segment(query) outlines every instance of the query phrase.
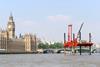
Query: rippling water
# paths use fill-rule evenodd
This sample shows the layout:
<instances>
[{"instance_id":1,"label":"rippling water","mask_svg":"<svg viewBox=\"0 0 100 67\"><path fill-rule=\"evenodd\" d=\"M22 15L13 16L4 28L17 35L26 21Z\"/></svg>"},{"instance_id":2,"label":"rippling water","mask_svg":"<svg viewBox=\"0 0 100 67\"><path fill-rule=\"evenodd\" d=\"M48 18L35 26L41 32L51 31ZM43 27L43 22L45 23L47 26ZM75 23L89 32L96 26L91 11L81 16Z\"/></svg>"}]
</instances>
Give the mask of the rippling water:
<instances>
[{"instance_id":1,"label":"rippling water","mask_svg":"<svg viewBox=\"0 0 100 67\"><path fill-rule=\"evenodd\" d=\"M81 55L81 56L77 54L76 55L68 54L67 55L61 54L7 54L5 55L0 55L0 67L100 67L100 54L94 54L90 55L86 54Z\"/></svg>"}]
</instances>

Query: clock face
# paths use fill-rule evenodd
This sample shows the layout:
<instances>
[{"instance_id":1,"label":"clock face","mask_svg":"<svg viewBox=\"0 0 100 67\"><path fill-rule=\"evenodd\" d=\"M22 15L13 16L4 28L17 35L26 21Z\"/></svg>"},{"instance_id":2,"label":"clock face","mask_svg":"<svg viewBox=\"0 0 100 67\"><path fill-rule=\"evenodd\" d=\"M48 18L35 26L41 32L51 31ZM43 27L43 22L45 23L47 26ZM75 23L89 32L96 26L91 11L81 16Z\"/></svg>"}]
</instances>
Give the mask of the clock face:
<instances>
[{"instance_id":1,"label":"clock face","mask_svg":"<svg viewBox=\"0 0 100 67\"><path fill-rule=\"evenodd\" d=\"M11 25L9 25L8 28L11 28Z\"/></svg>"}]
</instances>

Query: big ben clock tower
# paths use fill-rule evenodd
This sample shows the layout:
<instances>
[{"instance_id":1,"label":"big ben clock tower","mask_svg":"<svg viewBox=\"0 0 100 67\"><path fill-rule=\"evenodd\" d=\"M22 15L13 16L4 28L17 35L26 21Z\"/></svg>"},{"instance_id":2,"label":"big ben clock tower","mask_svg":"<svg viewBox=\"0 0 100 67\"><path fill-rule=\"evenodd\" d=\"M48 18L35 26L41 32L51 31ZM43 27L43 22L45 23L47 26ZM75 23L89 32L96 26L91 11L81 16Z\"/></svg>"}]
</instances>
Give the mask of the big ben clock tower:
<instances>
[{"instance_id":1,"label":"big ben clock tower","mask_svg":"<svg viewBox=\"0 0 100 67\"><path fill-rule=\"evenodd\" d=\"M10 39L15 38L15 23L14 23L12 14L10 14L7 26L8 35Z\"/></svg>"}]
</instances>

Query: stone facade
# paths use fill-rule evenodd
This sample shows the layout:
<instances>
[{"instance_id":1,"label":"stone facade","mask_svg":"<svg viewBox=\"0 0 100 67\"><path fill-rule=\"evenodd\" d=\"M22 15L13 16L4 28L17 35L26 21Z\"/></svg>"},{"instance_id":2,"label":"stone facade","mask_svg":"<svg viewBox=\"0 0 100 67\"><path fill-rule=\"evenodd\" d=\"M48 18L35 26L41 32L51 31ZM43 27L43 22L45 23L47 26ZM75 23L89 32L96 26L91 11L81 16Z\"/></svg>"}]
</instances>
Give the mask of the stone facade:
<instances>
[{"instance_id":1,"label":"stone facade","mask_svg":"<svg viewBox=\"0 0 100 67\"><path fill-rule=\"evenodd\" d=\"M17 38L15 36L15 24L13 20L13 16L11 15L10 15L7 26L7 29L5 30L0 29L0 52L3 52L1 51L6 52L35 52L36 50L36 36L28 33L28 34L23 35L23 37Z\"/></svg>"},{"instance_id":2,"label":"stone facade","mask_svg":"<svg viewBox=\"0 0 100 67\"><path fill-rule=\"evenodd\" d=\"M24 38L25 48L26 53L27 52L36 51L36 44L35 46L36 42L35 40L37 40L34 38L36 37L30 34L25 34Z\"/></svg>"}]
</instances>

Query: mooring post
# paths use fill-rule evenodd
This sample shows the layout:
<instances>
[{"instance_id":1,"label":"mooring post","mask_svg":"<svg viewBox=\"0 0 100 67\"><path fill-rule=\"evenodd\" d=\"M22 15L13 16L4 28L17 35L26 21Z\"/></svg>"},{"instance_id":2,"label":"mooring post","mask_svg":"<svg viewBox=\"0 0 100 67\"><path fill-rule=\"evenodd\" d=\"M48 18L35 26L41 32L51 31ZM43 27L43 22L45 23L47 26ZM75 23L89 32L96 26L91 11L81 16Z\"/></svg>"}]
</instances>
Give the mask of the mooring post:
<instances>
[{"instance_id":1,"label":"mooring post","mask_svg":"<svg viewBox=\"0 0 100 67\"><path fill-rule=\"evenodd\" d=\"M89 46L90 56L91 54L91 46Z\"/></svg>"},{"instance_id":2,"label":"mooring post","mask_svg":"<svg viewBox=\"0 0 100 67\"><path fill-rule=\"evenodd\" d=\"M81 32L79 32L79 42L81 43ZM81 53L82 48L81 50L81 44L80 46L80 56L82 52Z\"/></svg>"},{"instance_id":3,"label":"mooring post","mask_svg":"<svg viewBox=\"0 0 100 67\"><path fill-rule=\"evenodd\" d=\"M64 44L65 46L66 40L66 33L64 33ZM64 54L66 55L66 48L64 46Z\"/></svg>"},{"instance_id":4,"label":"mooring post","mask_svg":"<svg viewBox=\"0 0 100 67\"><path fill-rule=\"evenodd\" d=\"M74 43L75 39L75 34L73 32L73 41L72 50L74 54L75 52L75 47Z\"/></svg>"},{"instance_id":5,"label":"mooring post","mask_svg":"<svg viewBox=\"0 0 100 67\"><path fill-rule=\"evenodd\" d=\"M80 56L81 54L81 44L80 46Z\"/></svg>"},{"instance_id":6,"label":"mooring post","mask_svg":"<svg viewBox=\"0 0 100 67\"><path fill-rule=\"evenodd\" d=\"M91 43L91 33L89 33L89 43ZM90 53L89 53L91 56L91 46L90 44L89 49Z\"/></svg>"}]
</instances>

